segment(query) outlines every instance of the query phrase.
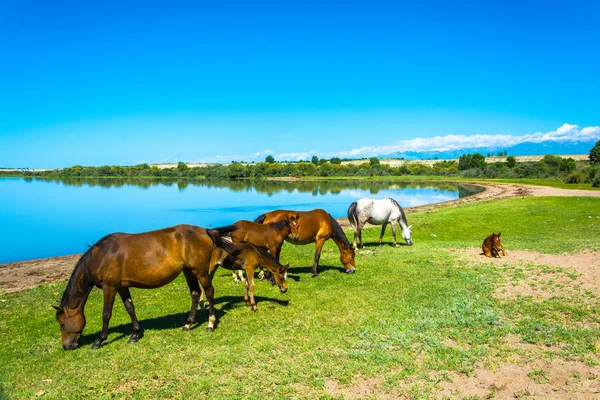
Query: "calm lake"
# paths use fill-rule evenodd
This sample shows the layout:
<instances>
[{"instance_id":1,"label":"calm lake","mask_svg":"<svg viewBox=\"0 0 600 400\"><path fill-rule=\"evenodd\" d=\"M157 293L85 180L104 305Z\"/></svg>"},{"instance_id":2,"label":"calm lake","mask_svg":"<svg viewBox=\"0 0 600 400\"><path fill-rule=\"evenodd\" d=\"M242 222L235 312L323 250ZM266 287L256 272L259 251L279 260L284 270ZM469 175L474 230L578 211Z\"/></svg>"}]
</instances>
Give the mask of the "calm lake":
<instances>
[{"instance_id":1,"label":"calm lake","mask_svg":"<svg viewBox=\"0 0 600 400\"><path fill-rule=\"evenodd\" d=\"M142 179L58 179L0 178L0 263L79 253L108 233L117 232L137 233L183 223L209 227L223 226L242 219L253 220L263 212L281 208L303 211L319 208L325 209L335 218L345 216L350 203L362 197L384 198L393 196L403 208L452 200L479 192L481 188L456 184L358 181L283 182L279 181L175 181Z\"/></svg>"}]
</instances>

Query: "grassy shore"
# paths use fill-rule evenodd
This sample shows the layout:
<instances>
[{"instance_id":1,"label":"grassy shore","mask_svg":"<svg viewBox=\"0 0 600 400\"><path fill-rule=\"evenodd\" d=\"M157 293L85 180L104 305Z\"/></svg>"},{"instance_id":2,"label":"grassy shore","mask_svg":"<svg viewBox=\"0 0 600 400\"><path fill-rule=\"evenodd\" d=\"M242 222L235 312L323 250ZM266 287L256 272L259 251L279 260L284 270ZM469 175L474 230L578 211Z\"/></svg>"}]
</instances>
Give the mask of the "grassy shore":
<instances>
[{"instance_id":1,"label":"grassy shore","mask_svg":"<svg viewBox=\"0 0 600 400\"><path fill-rule=\"evenodd\" d=\"M600 335L600 311L597 294L578 286L566 291L564 279L536 283L554 294L542 299L529 296L497 296L502 287L549 273L561 274L573 282L579 276L570 269L515 261L507 264L482 262L466 254L493 231L500 231L510 260L512 250L533 250L548 254L576 253L585 250L600 250L600 201L595 198L568 198L540 197L458 205L409 215L415 246L374 246L380 229L367 229L363 235L369 246L357 253L357 273L352 275L343 274L337 249L331 242L326 245L321 258L322 272L318 279L309 276L315 246L284 246L281 261L291 263L288 293L283 294L263 281L256 284L258 312L254 313L243 304L243 288L233 284L229 273L218 271L215 279L218 325L214 333L206 334L207 312L200 313L200 322L189 332L181 332L191 302L183 277L162 289L131 291L145 335L136 345L126 344L132 327L124 308L116 301L108 341L100 351L89 349L101 329L102 295L94 289L86 307L87 324L78 350L68 352L61 349L59 329L51 306L58 302L66 283L54 284L0 297L0 398L162 398L343 398L363 384L369 389L363 397L405 396L411 398L436 397L443 383L471 373L477 368L492 368L520 357L557 358L595 367L600 364L594 345ZM516 337L534 349L545 348L544 353L506 345L506 338ZM547 372L532 368L530 378L542 382Z\"/></svg>"}]
</instances>

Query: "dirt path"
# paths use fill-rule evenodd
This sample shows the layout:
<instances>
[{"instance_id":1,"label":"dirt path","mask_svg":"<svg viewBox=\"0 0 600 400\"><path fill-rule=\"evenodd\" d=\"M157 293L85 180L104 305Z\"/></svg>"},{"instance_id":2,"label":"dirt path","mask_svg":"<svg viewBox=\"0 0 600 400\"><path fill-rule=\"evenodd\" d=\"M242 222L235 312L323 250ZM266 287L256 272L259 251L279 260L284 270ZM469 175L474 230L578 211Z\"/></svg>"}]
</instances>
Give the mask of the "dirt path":
<instances>
[{"instance_id":1,"label":"dirt path","mask_svg":"<svg viewBox=\"0 0 600 400\"><path fill-rule=\"evenodd\" d=\"M65 256L61 256L43 259L0 264L0 292L13 292L37 286L44 283L66 280L70 275L80 254ZM569 190L546 187L513 184L471 182L473 184L485 187L484 191L466 198L428 205L404 209L409 213L419 210L434 210L456 204L478 201L486 201L519 196L593 196L600 197L600 191L584 190ZM347 218L336 219L345 230L350 228ZM460 182L465 185L469 182Z\"/></svg>"}]
</instances>

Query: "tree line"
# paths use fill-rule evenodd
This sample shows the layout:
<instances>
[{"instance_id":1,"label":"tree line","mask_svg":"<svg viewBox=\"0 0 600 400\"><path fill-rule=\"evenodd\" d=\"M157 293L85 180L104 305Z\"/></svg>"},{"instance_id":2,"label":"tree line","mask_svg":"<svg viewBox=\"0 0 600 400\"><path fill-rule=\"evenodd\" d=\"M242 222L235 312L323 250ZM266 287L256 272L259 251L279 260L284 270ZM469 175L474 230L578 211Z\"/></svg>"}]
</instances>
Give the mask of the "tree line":
<instances>
[{"instance_id":1,"label":"tree line","mask_svg":"<svg viewBox=\"0 0 600 400\"><path fill-rule=\"evenodd\" d=\"M171 179L190 178L229 179L233 180L248 179L260 179L276 177L287 178L318 177L388 177L409 175L420 176L441 176L475 178L504 178L559 179L569 183L592 183L593 186L600 187L600 140L590 151L590 162L577 162L573 159L549 155L544 156L540 161L518 162L515 157L508 156L504 162L487 163L484 156L478 153L462 155L458 160L440 161L432 165L406 162L399 166L383 165L378 158L371 158L360 164L342 164L339 158L326 160L313 157L311 161L287 162L276 162L272 156L267 156L264 162L253 164L234 162L228 165L219 164L191 167L181 161L174 168L160 168L145 163L133 166L114 166L84 167L78 165L61 169L45 171L20 171L4 172L5 175L48 177L64 177L167 178Z\"/></svg>"}]
</instances>

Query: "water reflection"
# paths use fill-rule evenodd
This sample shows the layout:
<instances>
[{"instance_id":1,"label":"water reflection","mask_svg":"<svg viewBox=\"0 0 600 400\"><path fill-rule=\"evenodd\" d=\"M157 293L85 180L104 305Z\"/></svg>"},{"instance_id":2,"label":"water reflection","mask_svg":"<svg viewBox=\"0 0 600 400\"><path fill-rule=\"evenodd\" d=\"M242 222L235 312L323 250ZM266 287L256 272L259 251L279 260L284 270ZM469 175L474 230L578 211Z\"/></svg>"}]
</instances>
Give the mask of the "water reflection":
<instances>
[{"instance_id":1,"label":"water reflection","mask_svg":"<svg viewBox=\"0 0 600 400\"><path fill-rule=\"evenodd\" d=\"M221 189L227 189L234 192L247 192L254 191L258 193L269 195L277 193L310 193L314 196L337 195L344 190L353 190L368 191L373 197L381 191L429 188L435 187L438 191L458 191L458 197L461 198L481 192L483 188L478 186L464 185L453 183L431 182L395 181L379 180L375 181L357 180L327 180L319 181L315 180L299 181L264 180L202 180L180 179L159 179L147 178L143 179L127 178L24 178L25 181L51 182L68 186L80 187L85 186L107 188L117 188L129 186L145 189L160 186L176 186L180 191L184 191L189 187L197 187Z\"/></svg>"}]
</instances>

